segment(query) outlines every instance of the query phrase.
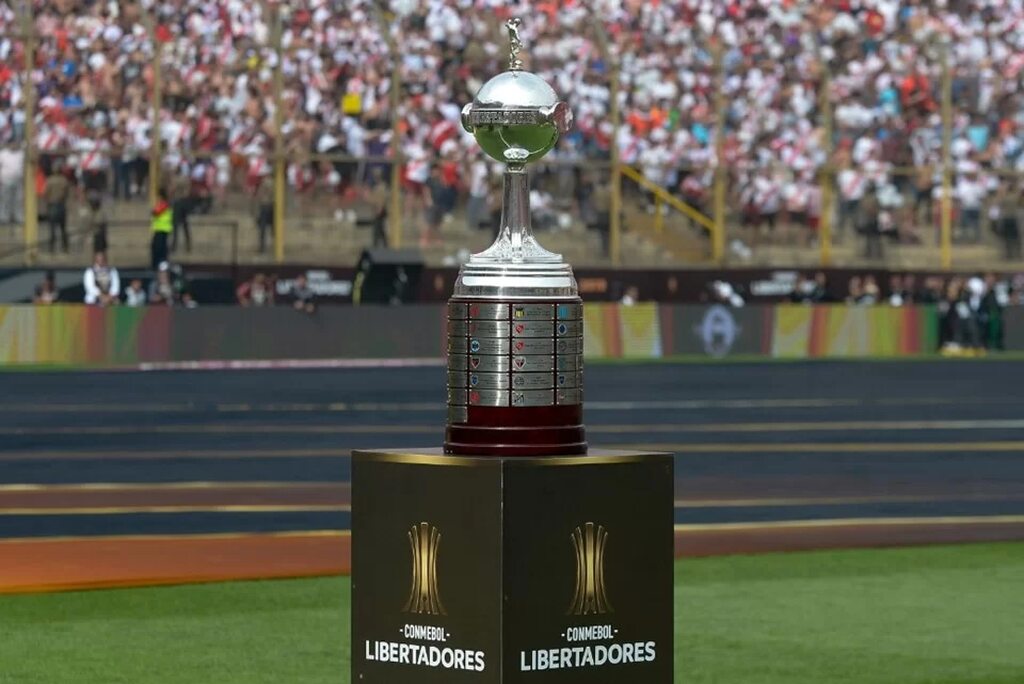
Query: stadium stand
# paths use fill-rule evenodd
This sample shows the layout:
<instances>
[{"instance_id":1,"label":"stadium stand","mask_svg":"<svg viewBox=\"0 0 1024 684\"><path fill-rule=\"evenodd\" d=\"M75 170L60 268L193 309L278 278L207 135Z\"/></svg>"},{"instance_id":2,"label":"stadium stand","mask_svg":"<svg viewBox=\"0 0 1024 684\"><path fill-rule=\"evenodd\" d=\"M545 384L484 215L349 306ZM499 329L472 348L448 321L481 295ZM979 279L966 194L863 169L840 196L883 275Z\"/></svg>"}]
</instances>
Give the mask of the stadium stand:
<instances>
[{"instance_id":1,"label":"stadium stand","mask_svg":"<svg viewBox=\"0 0 1024 684\"><path fill-rule=\"evenodd\" d=\"M925 244L924 260L933 258L942 186L942 137L949 128L955 236L960 254L992 258L997 236L1009 257L1020 256L1016 225L1001 219L1019 208L1019 172L1024 169L1020 72L1024 62L1024 4L1018 0L959 0L942 3L848 0L817 2L674 0L549 1L395 0L380 9L367 0L314 0L284 4L212 0L154 3L51 0L35 3L29 27L8 3L0 4L0 137L11 145L0 156L0 224L19 224L20 196L18 173L25 129L26 37L32 37L37 98L34 145L44 177L59 159L75 183L77 199L92 191L106 196L113 218L135 225L148 223L146 197L153 137L154 44L160 44L162 96L159 124L161 181L190 208L202 228L206 216L244 223L244 252L255 252L260 187L272 170L275 110L282 107L290 257L319 253L328 241L343 261L371 242L371 231L353 233L352 226L369 227L384 206L372 191L373 179L386 180L392 131L389 92L393 65L398 67L402 195L407 239L420 242L435 260L454 254L454 245L484 243L496 204L496 174L458 125L459 110L488 76L504 67L498 25L511 12L534 19L524 26L527 65L569 97L577 124L537 175L535 209L538 228L567 234L553 241L583 263L602 260L601 213L593 198L602 194L612 136L610 69L594 24L599 21L621 66L620 160L702 213L710 214L718 144L723 154L732 258L813 259L825 186L835 195L834 234L842 254L855 259L863 247L857 233L876 232L887 246ZM648 224L660 230L664 205L637 191L627 204L626 264L706 259L703 230L676 216L683 239L667 252ZM274 14L283 12L281 99L274 98ZM227 231L206 229L196 249L224 251ZM864 220L863 199L877 196L877 221ZM384 26L400 47L397 66L389 55ZM952 93L945 127L941 109L944 82ZM110 246L139 252L131 237ZM146 230L124 231L144 245Z\"/></svg>"}]
</instances>

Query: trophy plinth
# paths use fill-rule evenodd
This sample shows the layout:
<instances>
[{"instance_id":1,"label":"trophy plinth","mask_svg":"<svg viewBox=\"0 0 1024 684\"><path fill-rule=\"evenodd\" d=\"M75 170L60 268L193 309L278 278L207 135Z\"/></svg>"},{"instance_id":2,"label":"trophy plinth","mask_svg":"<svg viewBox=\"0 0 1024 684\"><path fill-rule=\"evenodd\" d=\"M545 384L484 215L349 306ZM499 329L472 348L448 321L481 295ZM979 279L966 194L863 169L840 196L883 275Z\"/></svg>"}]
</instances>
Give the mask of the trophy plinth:
<instances>
[{"instance_id":1,"label":"trophy plinth","mask_svg":"<svg viewBox=\"0 0 1024 684\"><path fill-rule=\"evenodd\" d=\"M369 684L671 684L673 680L673 460L666 453L592 450L586 457L453 456L435 449L354 451L353 486L352 683Z\"/></svg>"},{"instance_id":2,"label":"trophy plinth","mask_svg":"<svg viewBox=\"0 0 1024 684\"><path fill-rule=\"evenodd\" d=\"M544 249L532 235L526 165L543 157L572 125L570 109L544 80L520 68L517 22L509 24L512 49L510 69L487 82L462 112L462 125L473 134L486 154L505 165L501 228L493 245L470 259L460 271L448 309L448 418L444 451L450 454L512 456L572 455L586 453L585 431L582 422L582 305L571 267L558 255Z\"/></svg>"},{"instance_id":3,"label":"trophy plinth","mask_svg":"<svg viewBox=\"0 0 1024 684\"><path fill-rule=\"evenodd\" d=\"M352 610L351 681L363 684L585 684L672 684L674 665L673 605L674 467L671 455L651 452L587 450L582 419L582 305L570 265L538 244L530 230L526 163L541 158L569 126L569 111L542 80L519 69L517 19L507 23L512 39L512 69L487 83L463 113L463 121L489 155L506 164L502 226L495 243L462 266L448 309L448 417L444 449L354 451L352 463Z\"/></svg>"}]
</instances>

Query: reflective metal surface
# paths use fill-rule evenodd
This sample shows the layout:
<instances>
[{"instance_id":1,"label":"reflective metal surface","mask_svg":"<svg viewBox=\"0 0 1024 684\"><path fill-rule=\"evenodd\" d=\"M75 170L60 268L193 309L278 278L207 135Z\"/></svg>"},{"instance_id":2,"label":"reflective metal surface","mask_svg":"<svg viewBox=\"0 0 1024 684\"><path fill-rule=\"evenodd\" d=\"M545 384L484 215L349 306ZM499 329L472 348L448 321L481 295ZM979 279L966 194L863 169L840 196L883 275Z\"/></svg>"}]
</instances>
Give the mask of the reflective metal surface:
<instances>
[{"instance_id":1,"label":"reflective metal surface","mask_svg":"<svg viewBox=\"0 0 1024 684\"><path fill-rule=\"evenodd\" d=\"M550 390L525 390L523 391L513 391L511 402L512 406L524 407L549 406L553 404L553 392Z\"/></svg>"},{"instance_id":2,"label":"reflective metal surface","mask_svg":"<svg viewBox=\"0 0 1024 684\"><path fill-rule=\"evenodd\" d=\"M488 320L509 320L509 303L483 303L475 302L467 305L463 305L466 309L468 318Z\"/></svg>"},{"instance_id":3,"label":"reflective metal surface","mask_svg":"<svg viewBox=\"0 0 1024 684\"><path fill-rule=\"evenodd\" d=\"M510 70L496 76L483 85L462 113L462 126L474 136L486 154L505 165L501 223L497 238L489 248L473 256L460 270L454 292L456 298L516 300L577 297L577 287L571 269L560 256L543 248L532 234L528 179L524 168L526 164L540 159L556 145L559 135L570 131L573 116L566 103L560 101L552 87L537 75L521 70L518 54L524 48L518 32L520 21L514 18L506 23L510 44Z\"/></svg>"},{"instance_id":4,"label":"reflective metal surface","mask_svg":"<svg viewBox=\"0 0 1024 684\"><path fill-rule=\"evenodd\" d=\"M566 354L575 354L583 352L583 342L582 337L559 339L555 341L555 350L559 355Z\"/></svg>"},{"instance_id":5,"label":"reflective metal surface","mask_svg":"<svg viewBox=\"0 0 1024 684\"><path fill-rule=\"evenodd\" d=\"M485 372L508 372L511 366L511 361L509 356L497 355L474 355L472 356L462 356L460 360L456 362L461 366L460 370L467 370ZM453 368L450 362L449 368Z\"/></svg>"},{"instance_id":6,"label":"reflective metal surface","mask_svg":"<svg viewBox=\"0 0 1024 684\"><path fill-rule=\"evenodd\" d=\"M522 320L553 320L555 309L555 305L551 304L516 304L512 306L512 319L517 321Z\"/></svg>"},{"instance_id":7,"label":"reflective metal surface","mask_svg":"<svg viewBox=\"0 0 1024 684\"><path fill-rule=\"evenodd\" d=\"M510 345L513 351L518 354L542 354L549 355L554 352L555 345L554 340L547 338L525 338L514 340Z\"/></svg>"},{"instance_id":8,"label":"reflective metal surface","mask_svg":"<svg viewBox=\"0 0 1024 684\"><path fill-rule=\"evenodd\" d=\"M560 320L571 320L582 319L582 303L578 302L574 303L562 303L555 306L556 318Z\"/></svg>"},{"instance_id":9,"label":"reflective metal surface","mask_svg":"<svg viewBox=\"0 0 1024 684\"><path fill-rule=\"evenodd\" d=\"M511 336L515 338L522 337L552 337L554 333L554 321L513 321L510 325L510 329Z\"/></svg>"},{"instance_id":10,"label":"reflective metal surface","mask_svg":"<svg viewBox=\"0 0 1024 684\"><path fill-rule=\"evenodd\" d=\"M513 373L511 382L512 388L517 390L538 389L550 389L554 387L555 381L551 373Z\"/></svg>"},{"instance_id":11,"label":"reflective metal surface","mask_svg":"<svg viewBox=\"0 0 1024 684\"><path fill-rule=\"evenodd\" d=\"M510 365L514 372L518 371L527 372L549 372L555 369L555 357L551 356L535 355L512 355Z\"/></svg>"},{"instance_id":12,"label":"reflective metal surface","mask_svg":"<svg viewBox=\"0 0 1024 684\"><path fill-rule=\"evenodd\" d=\"M468 419L468 408L462 404L458 406L449 406L447 412L449 423L465 423Z\"/></svg>"},{"instance_id":13,"label":"reflective metal surface","mask_svg":"<svg viewBox=\"0 0 1024 684\"><path fill-rule=\"evenodd\" d=\"M470 372L468 376L468 384L470 389L508 389L510 385L510 379L508 373L484 373Z\"/></svg>"},{"instance_id":14,"label":"reflective metal surface","mask_svg":"<svg viewBox=\"0 0 1024 684\"><path fill-rule=\"evenodd\" d=\"M564 355L556 357L555 369L561 371L576 370L582 370L583 366L583 358L581 354L575 355Z\"/></svg>"},{"instance_id":15,"label":"reflective metal surface","mask_svg":"<svg viewBox=\"0 0 1024 684\"><path fill-rule=\"evenodd\" d=\"M473 256L461 267L447 315L449 404L460 409L449 413L449 424L471 422L475 407L536 407L579 404L581 400L583 335L582 306L572 268L557 255L542 248L532 233L526 164L542 158L572 126L572 113L547 82L536 75L522 70L520 20L507 21L510 69L486 82L462 112L462 122L488 156L506 165L501 222L497 238L489 248Z\"/></svg>"},{"instance_id":16,"label":"reflective metal surface","mask_svg":"<svg viewBox=\"0 0 1024 684\"><path fill-rule=\"evenodd\" d=\"M560 405L578 404L582 404L582 390L578 389L560 389L556 391L556 403Z\"/></svg>"},{"instance_id":17,"label":"reflective metal surface","mask_svg":"<svg viewBox=\"0 0 1024 684\"><path fill-rule=\"evenodd\" d=\"M472 390L468 392L469 406L490 406L495 407L508 406L510 402L509 392L505 390Z\"/></svg>"},{"instance_id":18,"label":"reflective metal surface","mask_svg":"<svg viewBox=\"0 0 1024 684\"><path fill-rule=\"evenodd\" d=\"M555 386L560 389L579 388L581 384L582 377L579 372L565 372L563 373L558 373L555 377Z\"/></svg>"},{"instance_id":19,"label":"reflective metal surface","mask_svg":"<svg viewBox=\"0 0 1024 684\"><path fill-rule=\"evenodd\" d=\"M510 353L512 345L510 339L506 338L474 338L468 338L468 350L470 354L497 354L506 355Z\"/></svg>"},{"instance_id":20,"label":"reflective metal surface","mask_svg":"<svg viewBox=\"0 0 1024 684\"><path fill-rule=\"evenodd\" d=\"M539 303L514 301L505 303L455 302L449 308L450 318L447 324L449 337L448 380L453 405L490 406L550 406L578 402L582 378L582 308L579 302L559 302ZM498 397L493 392L507 392L507 398Z\"/></svg>"},{"instance_id":21,"label":"reflective metal surface","mask_svg":"<svg viewBox=\"0 0 1024 684\"><path fill-rule=\"evenodd\" d=\"M582 333L582 321L559 321L554 327L555 334L559 337L579 337Z\"/></svg>"}]
</instances>

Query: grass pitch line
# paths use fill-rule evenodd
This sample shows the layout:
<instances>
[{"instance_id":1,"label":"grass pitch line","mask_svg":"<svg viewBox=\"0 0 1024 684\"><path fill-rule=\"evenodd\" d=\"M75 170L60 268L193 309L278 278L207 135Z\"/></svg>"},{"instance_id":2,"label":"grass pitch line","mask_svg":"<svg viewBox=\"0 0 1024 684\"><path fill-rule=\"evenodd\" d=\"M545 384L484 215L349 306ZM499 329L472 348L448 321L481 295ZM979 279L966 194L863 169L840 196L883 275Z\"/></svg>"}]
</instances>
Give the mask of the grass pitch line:
<instances>
[{"instance_id":1,"label":"grass pitch line","mask_svg":"<svg viewBox=\"0 0 1024 684\"><path fill-rule=\"evenodd\" d=\"M998 515L994 516L951 516L917 517L863 518L847 518L808 520L771 521L751 523L742 522L695 524L675 524L676 533L735 530L753 531L771 529L815 528L829 528L849 526L866 526L879 527L894 526L979 525L985 524L1000 525L1024 525L1024 515Z\"/></svg>"},{"instance_id":2,"label":"grass pitch line","mask_svg":"<svg viewBox=\"0 0 1024 684\"><path fill-rule=\"evenodd\" d=\"M879 503L924 503L969 502L1024 501L1024 489L1018 494L958 494L954 493L925 495L881 495L873 496L795 497L735 499L676 500L675 507L681 509L767 507L788 507L842 505L867 505Z\"/></svg>"}]
</instances>

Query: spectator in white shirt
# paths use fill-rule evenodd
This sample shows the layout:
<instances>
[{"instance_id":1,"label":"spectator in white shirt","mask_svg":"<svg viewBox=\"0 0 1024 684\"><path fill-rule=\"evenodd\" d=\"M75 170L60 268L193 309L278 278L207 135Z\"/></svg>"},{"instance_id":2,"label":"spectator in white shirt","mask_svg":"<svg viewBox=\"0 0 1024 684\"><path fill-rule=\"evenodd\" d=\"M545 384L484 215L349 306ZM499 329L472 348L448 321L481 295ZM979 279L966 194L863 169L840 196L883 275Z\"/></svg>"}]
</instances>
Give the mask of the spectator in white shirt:
<instances>
[{"instance_id":1,"label":"spectator in white shirt","mask_svg":"<svg viewBox=\"0 0 1024 684\"><path fill-rule=\"evenodd\" d=\"M90 305L108 306L116 304L120 293L120 279L117 269L108 265L106 254L102 252L97 252L94 257L93 265L86 269L83 276L83 284L85 292L84 303Z\"/></svg>"},{"instance_id":2,"label":"spectator in white shirt","mask_svg":"<svg viewBox=\"0 0 1024 684\"><path fill-rule=\"evenodd\" d=\"M767 226L768 231L774 231L778 214L782 206L781 186L775 176L767 172L763 172L754 179L754 200L759 212L759 223L761 227Z\"/></svg>"},{"instance_id":3,"label":"spectator in white shirt","mask_svg":"<svg viewBox=\"0 0 1024 684\"><path fill-rule=\"evenodd\" d=\"M15 142L9 141L0 151L0 225L19 225L23 223L24 153Z\"/></svg>"},{"instance_id":4,"label":"spectator in white shirt","mask_svg":"<svg viewBox=\"0 0 1024 684\"><path fill-rule=\"evenodd\" d=\"M106 190L109 145L104 132L96 132L96 138L80 137L76 142L76 148L79 154L79 158L82 182L86 190L91 190L101 193Z\"/></svg>"},{"instance_id":5,"label":"spectator in white shirt","mask_svg":"<svg viewBox=\"0 0 1024 684\"><path fill-rule=\"evenodd\" d=\"M980 220L982 203L987 193L986 185L978 178L977 173L969 173L960 177L957 182L954 194L960 206L960 225L964 238L968 241L976 244L980 239Z\"/></svg>"},{"instance_id":6,"label":"spectator in white shirt","mask_svg":"<svg viewBox=\"0 0 1024 684\"><path fill-rule=\"evenodd\" d=\"M855 230L859 212L860 202L864 195L867 180L862 172L855 168L846 168L839 172L837 179L841 201L839 221L837 227L837 236L841 236L846 228L850 226Z\"/></svg>"}]
</instances>

